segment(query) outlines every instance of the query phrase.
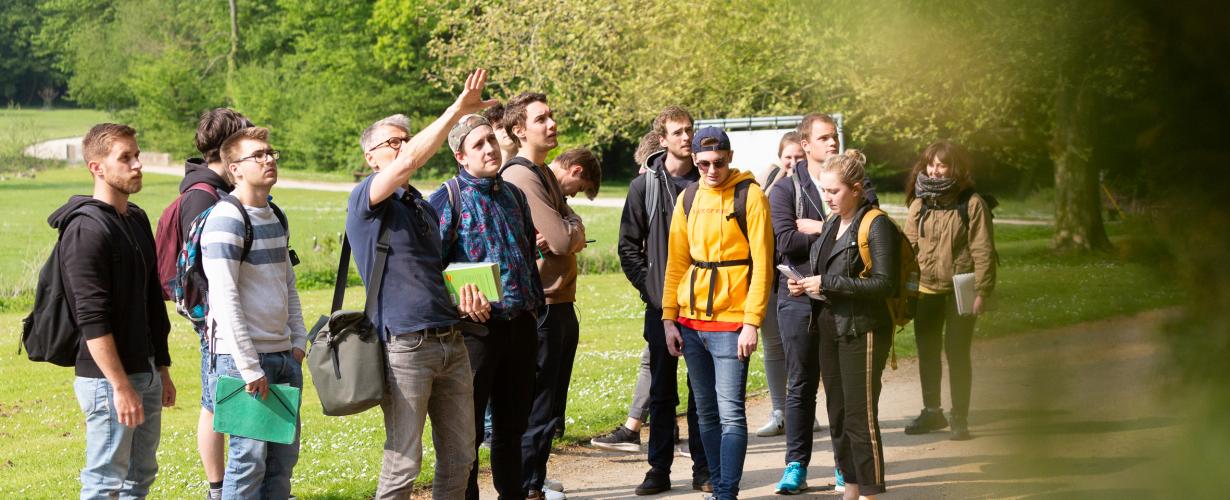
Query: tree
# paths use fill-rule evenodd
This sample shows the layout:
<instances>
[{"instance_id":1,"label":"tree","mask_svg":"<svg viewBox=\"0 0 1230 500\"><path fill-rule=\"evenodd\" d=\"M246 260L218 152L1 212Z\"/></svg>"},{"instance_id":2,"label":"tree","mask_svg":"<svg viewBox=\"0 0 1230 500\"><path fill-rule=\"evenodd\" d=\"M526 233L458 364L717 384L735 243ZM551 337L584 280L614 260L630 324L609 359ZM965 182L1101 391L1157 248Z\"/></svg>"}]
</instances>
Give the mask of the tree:
<instances>
[{"instance_id":1,"label":"tree","mask_svg":"<svg viewBox=\"0 0 1230 500\"><path fill-rule=\"evenodd\" d=\"M36 6L36 0L12 0L0 3L0 33L5 33L0 39L0 102L32 103L42 96L43 88L56 92L63 84L63 75L52 66L52 58L36 44L36 37L41 29L42 17Z\"/></svg>"}]
</instances>

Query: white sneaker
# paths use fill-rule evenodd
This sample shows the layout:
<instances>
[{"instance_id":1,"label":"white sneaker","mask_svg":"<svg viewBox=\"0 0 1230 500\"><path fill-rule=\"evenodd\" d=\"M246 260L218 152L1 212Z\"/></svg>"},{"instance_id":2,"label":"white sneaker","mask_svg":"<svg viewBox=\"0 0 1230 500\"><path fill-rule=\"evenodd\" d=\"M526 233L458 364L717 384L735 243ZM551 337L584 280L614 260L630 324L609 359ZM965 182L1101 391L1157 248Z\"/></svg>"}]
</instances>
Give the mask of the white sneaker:
<instances>
[{"instance_id":1,"label":"white sneaker","mask_svg":"<svg viewBox=\"0 0 1230 500\"><path fill-rule=\"evenodd\" d=\"M553 479L548 478L544 480L544 486L543 484L544 491L552 491L561 493L565 492L564 487L560 481L553 480Z\"/></svg>"},{"instance_id":2,"label":"white sneaker","mask_svg":"<svg viewBox=\"0 0 1230 500\"><path fill-rule=\"evenodd\" d=\"M550 489L544 489L543 492L545 500L566 500L567 496L563 492Z\"/></svg>"},{"instance_id":3,"label":"white sneaker","mask_svg":"<svg viewBox=\"0 0 1230 500\"><path fill-rule=\"evenodd\" d=\"M760 429L756 431L756 435L762 437L768 437L780 435L784 433L784 419L782 411L778 410L773 410L768 421Z\"/></svg>"}]
</instances>

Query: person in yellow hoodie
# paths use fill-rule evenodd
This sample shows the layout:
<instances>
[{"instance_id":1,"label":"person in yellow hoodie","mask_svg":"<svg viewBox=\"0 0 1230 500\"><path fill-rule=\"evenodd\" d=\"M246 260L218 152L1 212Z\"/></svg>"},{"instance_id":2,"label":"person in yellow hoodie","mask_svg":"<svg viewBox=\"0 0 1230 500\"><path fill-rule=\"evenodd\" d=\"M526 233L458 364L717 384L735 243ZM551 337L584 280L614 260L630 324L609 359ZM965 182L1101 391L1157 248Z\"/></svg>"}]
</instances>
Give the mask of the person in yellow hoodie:
<instances>
[{"instance_id":1,"label":"person in yellow hoodie","mask_svg":"<svg viewBox=\"0 0 1230 500\"><path fill-rule=\"evenodd\" d=\"M774 243L767 200L751 173L731 168L733 153L728 135L719 128L709 127L696 132L692 142L693 161L700 173L700 181L689 188L676 202L670 228L668 255L663 293L663 322L668 350L674 356L684 356L695 394L701 438L711 474L714 499L737 499L747 445L745 402L748 360L757 347L757 338L768 300L773 270Z\"/></svg>"}]
</instances>

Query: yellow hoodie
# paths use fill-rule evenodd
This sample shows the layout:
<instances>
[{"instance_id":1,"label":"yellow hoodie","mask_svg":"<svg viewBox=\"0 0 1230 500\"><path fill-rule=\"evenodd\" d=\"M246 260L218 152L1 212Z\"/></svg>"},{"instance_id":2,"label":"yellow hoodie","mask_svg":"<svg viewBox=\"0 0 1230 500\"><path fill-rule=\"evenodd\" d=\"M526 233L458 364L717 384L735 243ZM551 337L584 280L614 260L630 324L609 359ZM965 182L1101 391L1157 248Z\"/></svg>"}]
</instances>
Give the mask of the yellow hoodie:
<instances>
[{"instance_id":1,"label":"yellow hoodie","mask_svg":"<svg viewBox=\"0 0 1230 500\"><path fill-rule=\"evenodd\" d=\"M734 217L726 217L734 213L735 185L746 179L753 179L753 173L732 169L729 178L717 188L709 187L701 180L689 214L684 217L683 196L677 198L670 229L668 257L663 295L663 320L674 320L681 316L689 319L750 324L759 327L766 309L773 271L774 239L770 219L768 202L761 188L755 182L747 188L747 234L746 240ZM696 267L693 262L720 262L750 259L753 265L737 265L708 269ZM710 291L711 275L717 272L712 308L713 316L706 314Z\"/></svg>"}]
</instances>

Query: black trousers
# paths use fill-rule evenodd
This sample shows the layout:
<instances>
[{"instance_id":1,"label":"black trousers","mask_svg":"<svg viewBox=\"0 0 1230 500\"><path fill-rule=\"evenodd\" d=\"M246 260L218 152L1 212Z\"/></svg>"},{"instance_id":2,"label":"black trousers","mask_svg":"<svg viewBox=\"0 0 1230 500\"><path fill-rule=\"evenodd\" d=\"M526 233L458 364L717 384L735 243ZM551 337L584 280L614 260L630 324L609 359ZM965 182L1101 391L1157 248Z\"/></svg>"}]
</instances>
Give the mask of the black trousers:
<instances>
[{"instance_id":1,"label":"black trousers","mask_svg":"<svg viewBox=\"0 0 1230 500\"><path fill-rule=\"evenodd\" d=\"M676 409L679 403L677 376L679 358L670 355L667 347L662 320L662 310L647 305L644 320L644 335L650 351L650 370L651 376L649 418L648 462L653 470L669 474L673 463L674 453L674 434L676 427ZM687 411L689 451L692 457L693 478L708 472L708 465L700 435L695 402L691 389L690 376L687 380L689 392Z\"/></svg>"},{"instance_id":2,"label":"black trousers","mask_svg":"<svg viewBox=\"0 0 1230 500\"><path fill-rule=\"evenodd\" d=\"M956 302L952 293L942 294L922 294L919 300L915 320L915 333L924 406L928 408L937 409L941 407L941 384L943 377L941 350L947 355L952 402L951 415L958 417L967 417L969 408L972 380L971 348L976 316L962 316L957 313Z\"/></svg>"},{"instance_id":3,"label":"black trousers","mask_svg":"<svg viewBox=\"0 0 1230 500\"><path fill-rule=\"evenodd\" d=\"M805 468L809 465L813 449L813 423L816 412L817 394L820 382L820 339L815 329L810 328L812 309L811 304L779 299L778 306L778 325L782 338L787 376L787 389L785 409L786 463L799 462Z\"/></svg>"},{"instance_id":4,"label":"black trousers","mask_svg":"<svg viewBox=\"0 0 1230 500\"><path fill-rule=\"evenodd\" d=\"M472 500L479 499L477 447L481 445L485 424L485 412L489 401L492 414L491 465L494 485L500 499L525 499L525 492L522 486L521 438L526 429L533 395L534 379L534 361L538 343L535 320L532 314L525 313L508 320L489 320L486 325L490 333L484 337L466 336L465 341L474 378L474 409L476 436L480 436L475 442L476 455L466 492L466 498Z\"/></svg>"},{"instance_id":5,"label":"black trousers","mask_svg":"<svg viewBox=\"0 0 1230 500\"><path fill-rule=\"evenodd\" d=\"M838 336L832 313L828 307L820 307L813 319L813 329L818 329L820 342L821 372L826 394L831 436L836 460L846 482L859 485L859 495L874 495L885 492L883 446L878 419L878 402L882 386L881 377L891 346L892 329L888 326L880 331Z\"/></svg>"},{"instance_id":6,"label":"black trousers","mask_svg":"<svg viewBox=\"0 0 1230 500\"><path fill-rule=\"evenodd\" d=\"M522 439L522 487L527 490L541 490L546 477L546 467L555 430L564 426L564 418L571 375L579 338L579 325L573 303L558 303L545 306L539 316L537 326L537 367L534 388L534 396L527 429Z\"/></svg>"}]
</instances>

